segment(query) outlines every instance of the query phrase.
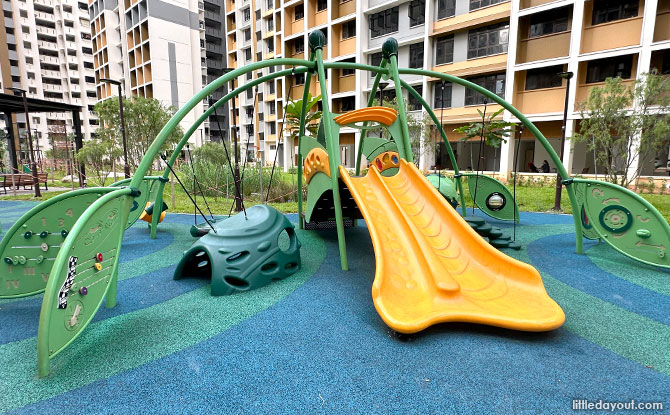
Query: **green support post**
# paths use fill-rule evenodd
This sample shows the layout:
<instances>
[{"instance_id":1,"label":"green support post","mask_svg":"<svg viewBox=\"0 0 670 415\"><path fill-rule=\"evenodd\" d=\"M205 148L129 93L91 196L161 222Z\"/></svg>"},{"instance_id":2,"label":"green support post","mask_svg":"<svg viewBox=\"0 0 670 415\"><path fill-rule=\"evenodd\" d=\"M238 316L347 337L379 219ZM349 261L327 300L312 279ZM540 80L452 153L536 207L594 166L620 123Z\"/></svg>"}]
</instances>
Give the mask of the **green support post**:
<instances>
[{"instance_id":1,"label":"green support post","mask_svg":"<svg viewBox=\"0 0 670 415\"><path fill-rule=\"evenodd\" d=\"M405 111L404 101L402 97L402 93L401 84L398 72L397 59L397 52L398 48L397 41L391 37L384 44L382 49L384 54L389 56L391 66L390 71L394 81L396 92L396 97L398 104L398 113L402 134L403 143L397 147L399 149L404 147L404 156L400 151L399 153L400 157L405 159L409 162L414 162L413 158L407 122L407 117Z\"/></svg>"},{"instance_id":2,"label":"green support post","mask_svg":"<svg viewBox=\"0 0 670 415\"><path fill-rule=\"evenodd\" d=\"M343 219L339 189L339 167L340 163L339 150L339 139L333 136L332 127L333 120L329 108L325 74L322 56L322 48L325 43L325 37L321 31L314 31L309 36L309 44L316 58L316 66L321 90L322 108L322 119L329 157L333 198L340 256L341 266L342 270L348 270L348 264Z\"/></svg>"},{"instance_id":3,"label":"green support post","mask_svg":"<svg viewBox=\"0 0 670 415\"><path fill-rule=\"evenodd\" d=\"M355 175L360 175L360 168L363 152L364 141L367 136L367 129L363 129L361 133L361 137L359 141L359 145L357 153L355 171ZM383 72L377 72L373 84L368 101L367 105L368 107L372 106L376 92L383 74ZM382 57L382 61L378 67L384 70L388 61L385 57ZM365 127L370 123L365 122Z\"/></svg>"},{"instance_id":4,"label":"green support post","mask_svg":"<svg viewBox=\"0 0 670 415\"><path fill-rule=\"evenodd\" d=\"M311 81L311 73L306 77L303 89L302 106L301 108L300 123L298 139L297 177L298 199L298 229L304 229L304 221L302 217L303 207L302 187L303 179L303 162L300 150L301 139L305 131L305 123L307 103L307 98L309 94L309 89ZM310 60L314 60L314 53L311 53Z\"/></svg>"}]
</instances>

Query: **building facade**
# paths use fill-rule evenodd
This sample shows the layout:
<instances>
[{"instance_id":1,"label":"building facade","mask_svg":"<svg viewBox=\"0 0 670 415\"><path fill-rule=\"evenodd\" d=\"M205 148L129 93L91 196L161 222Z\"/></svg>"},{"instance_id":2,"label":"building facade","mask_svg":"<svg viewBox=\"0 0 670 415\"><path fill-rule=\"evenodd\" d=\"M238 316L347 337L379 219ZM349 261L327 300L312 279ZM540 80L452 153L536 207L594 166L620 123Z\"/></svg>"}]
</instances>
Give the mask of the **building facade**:
<instances>
[{"instance_id":1,"label":"building facade","mask_svg":"<svg viewBox=\"0 0 670 415\"><path fill-rule=\"evenodd\" d=\"M222 0L190 0L174 1L152 0L90 0L88 5L92 28L96 91L99 101L118 95L117 87L101 79L106 78L123 81L124 95L129 96L140 96L157 99L164 105L180 108L196 93L223 73L223 59L225 52L221 30ZM211 139L218 140L222 138L217 124L210 118L192 136L190 142L198 146ZM181 126L185 131L209 106L208 100L203 101L181 121ZM220 90L213 94L214 100L222 97L224 93ZM226 131L227 120L220 120L221 130Z\"/></svg>"},{"instance_id":2,"label":"building facade","mask_svg":"<svg viewBox=\"0 0 670 415\"><path fill-rule=\"evenodd\" d=\"M90 138L97 128L98 120L92 110L96 100L95 78L88 6L85 2L69 0L54 1L50 0L2 0L2 18L0 22L0 82L5 93L13 93L7 88L19 88L25 90L28 97L63 102L83 107L79 117L84 138ZM61 134L74 132L72 113L35 113L30 115L30 125L37 149L50 148L49 133ZM18 123L20 159L28 160L24 114L17 114L12 123Z\"/></svg>"},{"instance_id":3,"label":"building facade","mask_svg":"<svg viewBox=\"0 0 670 415\"><path fill-rule=\"evenodd\" d=\"M399 44L399 66L428 69L460 76L487 88L515 105L535 123L559 153L567 81L555 76L560 72L573 72L568 99L568 119L564 163L573 174L592 174L598 171L584 144L574 144L568 138L579 126L579 106L594 85L602 85L607 77L620 76L630 83L652 69L666 73L670 71L670 0L528 0L512 1L490 0L348 0L226 0L225 5L228 66L235 67L274 57L308 58L308 34L317 28L326 34L329 44L323 49L325 61L352 61L377 65L381 59L381 46L388 36L396 37ZM514 146L512 140L498 149L486 147L480 159L478 143L461 142L453 129L480 119L478 110L494 113L500 106L485 102L484 97L460 86L420 77L402 76L410 85L414 86L442 120L461 168L480 168L507 177L514 166ZM257 154L270 164L279 148L279 157L285 167L295 165L296 142L278 146L277 137L281 131L282 111L289 99L301 99L304 77L297 76L264 83L254 92L241 97L242 142L251 137ZM334 112L344 112L366 105L372 84L373 76L360 72L331 69L327 75L330 106ZM521 171L528 170L529 162L539 166L549 155L529 133L521 138L518 161ZM419 156L422 168L451 168L444 145L435 140L423 145ZM344 129L340 138L342 161L347 166L353 166L359 131ZM666 151L656 155L656 160L641 160L643 175L668 174L655 168L669 157ZM423 115L416 103L409 99L410 115L420 121ZM271 68L247 76L249 80L270 72ZM312 81L311 94L319 95L319 84ZM508 112L499 116L514 121Z\"/></svg>"}]
</instances>

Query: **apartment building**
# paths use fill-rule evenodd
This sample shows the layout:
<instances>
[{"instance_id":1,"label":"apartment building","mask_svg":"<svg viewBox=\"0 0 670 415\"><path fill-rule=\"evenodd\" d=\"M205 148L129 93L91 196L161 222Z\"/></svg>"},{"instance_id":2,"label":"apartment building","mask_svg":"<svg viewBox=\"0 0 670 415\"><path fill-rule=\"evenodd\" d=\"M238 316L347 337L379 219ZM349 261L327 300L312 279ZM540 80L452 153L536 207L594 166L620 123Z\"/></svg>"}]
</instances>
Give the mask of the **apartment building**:
<instances>
[{"instance_id":1,"label":"apartment building","mask_svg":"<svg viewBox=\"0 0 670 415\"><path fill-rule=\"evenodd\" d=\"M225 49L221 30L222 0L191 1L133 0L89 0L88 6L91 22L95 71L95 83L98 99L103 100L113 96L118 96L117 87L102 80L103 78L122 79L125 96L140 96L157 99L164 105L171 105L177 108L182 106L203 87L223 73ZM227 119L220 118L218 123L213 115L191 138L190 142L199 146L205 141L226 139ZM210 106L207 98L180 122L185 131ZM222 98L223 88L214 93L212 99Z\"/></svg>"},{"instance_id":2,"label":"apartment building","mask_svg":"<svg viewBox=\"0 0 670 415\"><path fill-rule=\"evenodd\" d=\"M13 93L8 88L20 88L26 91L28 97L62 102L83 107L80 116L83 137L90 138L97 128L98 121L92 110L96 100L96 94L90 21L86 2L70 0L2 0L0 27L0 74L1 86L5 93ZM33 136L38 149L50 148L49 132L74 132L72 113L32 113L30 121ZM17 114L12 123L18 123L20 147L22 151L20 158L27 159L26 147L25 114Z\"/></svg>"},{"instance_id":3,"label":"apartment building","mask_svg":"<svg viewBox=\"0 0 670 415\"><path fill-rule=\"evenodd\" d=\"M272 57L308 58L308 33L317 29L323 31L329 41L323 51L325 61L353 61L377 65L381 60L381 46L387 37L394 36L399 42L399 66L428 69L463 77L490 90L515 105L535 123L559 153L567 82L556 74L563 72L574 73L568 94L567 139L564 150L564 164L574 174L592 174L604 168L595 165L585 145L572 143L568 138L580 127L579 107L595 85L602 85L607 77L620 76L630 83L649 71L670 72L670 0L395 0L226 0L224 5L227 66L236 67ZM507 177L514 165L514 144L511 140L498 149L486 147L480 159L478 143L461 141L453 129L479 119L479 110L494 114L501 106L487 102L483 96L463 87L424 77L403 76L431 105L443 124L461 168L480 168ZM295 164L297 143L278 144L284 107L290 99L301 99L305 76L297 76L265 82L235 101L235 120L245 127L240 131L241 143L251 140L248 156L261 156L268 164L277 156L286 169ZM330 107L335 112L345 112L366 105L374 78L369 74L345 70L330 70L327 74ZM422 168L452 168L443 143L435 141L422 146L419 157ZM522 171L531 163L538 165L549 156L529 133L522 137L517 161ZM352 167L360 132L343 128L340 140L342 162ZM640 160L643 175L667 174L655 167L669 158L666 150L651 160ZM422 113L417 102L406 96L412 117L421 120ZM242 84L281 68L271 67L247 75ZM311 82L312 95L320 94L319 82ZM390 99L395 92L387 89L383 95ZM514 121L509 113L503 112L500 117Z\"/></svg>"}]
</instances>

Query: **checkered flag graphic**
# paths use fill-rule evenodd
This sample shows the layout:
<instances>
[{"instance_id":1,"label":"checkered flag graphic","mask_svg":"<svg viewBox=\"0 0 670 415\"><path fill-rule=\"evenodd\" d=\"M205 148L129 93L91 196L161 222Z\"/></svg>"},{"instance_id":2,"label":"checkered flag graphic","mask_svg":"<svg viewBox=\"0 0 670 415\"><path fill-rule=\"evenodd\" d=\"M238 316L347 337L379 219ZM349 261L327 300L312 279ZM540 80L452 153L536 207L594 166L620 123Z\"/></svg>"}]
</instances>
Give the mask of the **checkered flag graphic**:
<instances>
[{"instance_id":1,"label":"checkered flag graphic","mask_svg":"<svg viewBox=\"0 0 670 415\"><path fill-rule=\"evenodd\" d=\"M76 265L78 258L71 255L68 260L68 273L65 281L59 292L58 299L58 308L63 309L67 308L67 298L68 292L74 283L74 279L76 275Z\"/></svg>"}]
</instances>

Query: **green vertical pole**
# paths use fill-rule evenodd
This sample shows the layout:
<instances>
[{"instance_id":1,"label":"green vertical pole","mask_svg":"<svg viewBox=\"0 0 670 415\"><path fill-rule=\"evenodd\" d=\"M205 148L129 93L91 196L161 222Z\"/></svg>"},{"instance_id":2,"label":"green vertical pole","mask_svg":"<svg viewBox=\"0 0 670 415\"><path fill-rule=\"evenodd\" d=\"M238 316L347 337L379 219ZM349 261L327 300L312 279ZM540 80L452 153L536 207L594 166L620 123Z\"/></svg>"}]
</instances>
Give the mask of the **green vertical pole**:
<instances>
[{"instance_id":1,"label":"green vertical pole","mask_svg":"<svg viewBox=\"0 0 670 415\"><path fill-rule=\"evenodd\" d=\"M463 216L467 216L465 201L460 172L457 164L456 159L445 132L441 123L430 107L429 105L417 91L405 81L401 80L401 84L414 98L418 100L431 118L437 127L445 144L448 154L454 168L455 177L460 199Z\"/></svg>"},{"instance_id":2,"label":"green vertical pole","mask_svg":"<svg viewBox=\"0 0 670 415\"><path fill-rule=\"evenodd\" d=\"M363 129L361 133L361 137L359 141L359 146L356 159L355 175L360 175L360 168L363 150L364 141L367 136L367 129ZM368 107L372 106L376 92L380 82L382 76L382 72L378 72L375 77L368 101L367 105ZM385 68L387 63L387 59L383 57L380 64L380 68ZM365 121L364 125L366 126L370 123L366 122Z\"/></svg>"},{"instance_id":3,"label":"green vertical pole","mask_svg":"<svg viewBox=\"0 0 670 415\"><path fill-rule=\"evenodd\" d=\"M398 105L398 113L402 134L403 143L398 147L404 147L404 155L400 153L400 157L405 159L409 162L413 162L413 158L405 109L404 101L402 97L402 91L401 84L398 72L397 59L398 44L394 38L389 38L384 43L382 49L385 56L389 58L390 62L390 74L392 77L395 85L396 93L396 98Z\"/></svg>"},{"instance_id":4,"label":"green vertical pole","mask_svg":"<svg viewBox=\"0 0 670 415\"><path fill-rule=\"evenodd\" d=\"M150 224L150 239L156 239L157 229L160 217L160 213L162 212L163 198L163 193L166 181L162 180L159 180L158 187L156 195L154 202L154 208L152 216L152 220ZM158 207L158 215L156 215L156 210ZM139 208L144 209L141 205Z\"/></svg>"},{"instance_id":5,"label":"green vertical pole","mask_svg":"<svg viewBox=\"0 0 670 415\"><path fill-rule=\"evenodd\" d=\"M309 95L309 89L311 81L312 73L308 72L305 81L303 94L299 128L298 143L297 173L298 173L297 181L298 193L298 229L304 229L304 221L302 217L303 207L302 185L303 181L303 163L300 146L301 138L305 132L305 123L307 103L307 99ZM310 60L314 60L314 53L311 53ZM291 98L288 96L287 101Z\"/></svg>"},{"instance_id":6,"label":"green vertical pole","mask_svg":"<svg viewBox=\"0 0 670 415\"><path fill-rule=\"evenodd\" d=\"M348 270L348 263L346 251L346 245L340 195L339 190L339 167L340 163L339 148L339 138L334 136L332 129L332 115L329 109L327 88L325 74L322 57L322 48L325 43L325 37L321 31L317 30L310 34L309 39L310 47L315 54L317 71L320 84L322 104L322 119L329 158L329 164L331 175L331 179L339 249L342 270Z\"/></svg>"}]
</instances>

